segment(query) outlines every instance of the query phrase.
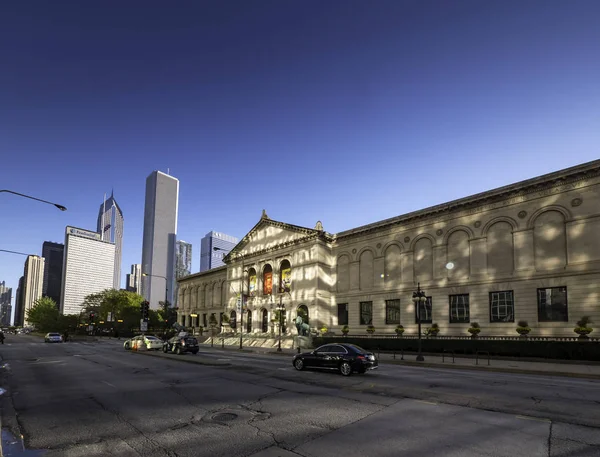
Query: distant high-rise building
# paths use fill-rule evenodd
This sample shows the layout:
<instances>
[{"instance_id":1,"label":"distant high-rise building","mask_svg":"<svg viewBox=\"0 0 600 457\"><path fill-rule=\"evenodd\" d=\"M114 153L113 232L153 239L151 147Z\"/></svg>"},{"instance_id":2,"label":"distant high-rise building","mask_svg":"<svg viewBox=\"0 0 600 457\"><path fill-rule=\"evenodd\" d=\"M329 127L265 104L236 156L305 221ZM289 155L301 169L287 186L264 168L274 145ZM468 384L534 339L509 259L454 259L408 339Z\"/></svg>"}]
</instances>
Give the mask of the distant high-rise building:
<instances>
[{"instance_id":1,"label":"distant high-rise building","mask_svg":"<svg viewBox=\"0 0 600 457\"><path fill-rule=\"evenodd\" d=\"M200 270L201 272L224 265L223 257L228 254L239 241L236 237L217 232L211 231L202 238L201 243L201 251ZM216 250L213 248L220 248Z\"/></svg>"},{"instance_id":2,"label":"distant high-rise building","mask_svg":"<svg viewBox=\"0 0 600 457\"><path fill-rule=\"evenodd\" d=\"M113 288L119 290L121 282L121 269L122 245L124 222L123 214L119 206L114 198L112 191L110 198L104 201L100 206L97 223L97 230L101 235L102 240L115 244L114 277L113 284Z\"/></svg>"},{"instance_id":3,"label":"distant high-rise building","mask_svg":"<svg viewBox=\"0 0 600 457\"><path fill-rule=\"evenodd\" d=\"M53 299L56 303L58 308L60 307L61 297L62 277L64 246L65 245L48 241L43 243L42 252L42 256L45 260L44 269L43 287L42 292L43 295Z\"/></svg>"},{"instance_id":4,"label":"distant high-rise building","mask_svg":"<svg viewBox=\"0 0 600 457\"><path fill-rule=\"evenodd\" d=\"M18 284L15 301L15 315L13 323L14 326L18 326L22 327L24 323L24 304L23 300L24 290L24 280L25 280L24 276L21 276Z\"/></svg>"},{"instance_id":5,"label":"distant high-rise building","mask_svg":"<svg viewBox=\"0 0 600 457\"><path fill-rule=\"evenodd\" d=\"M24 318L24 325L28 326L27 313L34 305L37 300L42 297L44 269L44 258L30 254L25 261L24 270L23 306Z\"/></svg>"},{"instance_id":6,"label":"distant high-rise building","mask_svg":"<svg viewBox=\"0 0 600 457\"><path fill-rule=\"evenodd\" d=\"M172 297L174 291L175 265L175 248L177 228L179 181L175 178L159 171L153 171L146 180L142 258L142 293L153 309L159 309L159 302L165 300L165 293L169 302L173 303Z\"/></svg>"},{"instance_id":7,"label":"distant high-rise building","mask_svg":"<svg viewBox=\"0 0 600 457\"><path fill-rule=\"evenodd\" d=\"M5 283L3 280L0 284L0 325L5 326L10 326L12 309L11 300L12 302L12 288L5 287Z\"/></svg>"},{"instance_id":8,"label":"distant high-rise building","mask_svg":"<svg viewBox=\"0 0 600 457\"><path fill-rule=\"evenodd\" d=\"M176 242L176 264L175 275L176 279L186 276L191 274L192 262L192 245L184 241L181 240Z\"/></svg>"},{"instance_id":9,"label":"distant high-rise building","mask_svg":"<svg viewBox=\"0 0 600 457\"><path fill-rule=\"evenodd\" d=\"M64 314L80 314L85 297L91 294L114 288L115 244L101 239L101 234L96 232L68 226L66 228L60 312Z\"/></svg>"},{"instance_id":10,"label":"distant high-rise building","mask_svg":"<svg viewBox=\"0 0 600 457\"><path fill-rule=\"evenodd\" d=\"M181 240L176 242L176 252L175 275L176 279L186 276L191 274L192 262L192 245L184 241ZM174 288L173 299L176 307L178 304L178 283L174 282Z\"/></svg>"},{"instance_id":11,"label":"distant high-rise building","mask_svg":"<svg viewBox=\"0 0 600 457\"><path fill-rule=\"evenodd\" d=\"M141 264L131 264L131 273L126 275L126 290L140 294L141 294Z\"/></svg>"}]
</instances>

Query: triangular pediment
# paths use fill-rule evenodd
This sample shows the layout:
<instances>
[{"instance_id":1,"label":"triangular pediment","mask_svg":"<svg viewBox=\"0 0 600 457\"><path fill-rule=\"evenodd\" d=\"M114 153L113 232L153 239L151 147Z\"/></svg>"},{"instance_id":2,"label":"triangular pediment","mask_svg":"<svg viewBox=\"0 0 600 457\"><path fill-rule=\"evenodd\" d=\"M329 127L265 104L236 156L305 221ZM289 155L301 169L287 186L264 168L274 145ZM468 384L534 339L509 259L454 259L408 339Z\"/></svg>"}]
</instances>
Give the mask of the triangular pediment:
<instances>
[{"instance_id":1,"label":"triangular pediment","mask_svg":"<svg viewBox=\"0 0 600 457\"><path fill-rule=\"evenodd\" d=\"M225 259L225 261L233 260L239 257L245 257L279 248L297 242L312 239L324 234L323 230L312 229L285 223L273 220L264 216L261 219L248 233L232 250Z\"/></svg>"}]
</instances>

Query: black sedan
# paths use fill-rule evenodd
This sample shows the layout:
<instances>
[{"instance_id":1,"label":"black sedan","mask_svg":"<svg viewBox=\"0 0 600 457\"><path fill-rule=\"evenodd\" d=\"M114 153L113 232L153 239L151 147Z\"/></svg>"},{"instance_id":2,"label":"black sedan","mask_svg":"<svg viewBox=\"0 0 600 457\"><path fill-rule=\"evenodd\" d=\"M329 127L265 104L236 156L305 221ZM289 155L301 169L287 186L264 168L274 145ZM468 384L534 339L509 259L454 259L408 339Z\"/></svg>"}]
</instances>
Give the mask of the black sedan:
<instances>
[{"instance_id":1,"label":"black sedan","mask_svg":"<svg viewBox=\"0 0 600 457\"><path fill-rule=\"evenodd\" d=\"M299 371L307 368L337 370L344 376L350 376L353 372L364 373L367 371L378 367L378 361L374 354L352 344L338 343L334 344L328 344L320 347L311 352L304 353L295 355L293 359L293 366Z\"/></svg>"}]
</instances>

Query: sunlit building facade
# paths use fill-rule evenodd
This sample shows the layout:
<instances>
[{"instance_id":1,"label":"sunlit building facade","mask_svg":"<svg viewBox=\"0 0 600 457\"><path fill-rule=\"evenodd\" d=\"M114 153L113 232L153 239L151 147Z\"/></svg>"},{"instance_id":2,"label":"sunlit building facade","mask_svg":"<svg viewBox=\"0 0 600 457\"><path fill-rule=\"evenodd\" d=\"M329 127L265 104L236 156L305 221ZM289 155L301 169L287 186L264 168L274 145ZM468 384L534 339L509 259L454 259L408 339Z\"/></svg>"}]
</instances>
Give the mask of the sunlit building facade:
<instances>
[{"instance_id":1,"label":"sunlit building facade","mask_svg":"<svg viewBox=\"0 0 600 457\"><path fill-rule=\"evenodd\" d=\"M468 328L476 321L481 327L481 335L516 336L517 323L524 319L532 330L530 336L577 336L573 330L581 316L590 316L593 322L600 322L598 287L600 278L600 161L596 161L335 234L326 232L319 221L313 228L301 227L270 219L264 211L260 220L225 258L225 266L179 280L179 323L190 326L202 325L206 315L228 313L234 322L240 322L239 294L248 295L243 317L243 332L266 332L278 302L285 304L287 320L300 316L313 329L325 325L338 334L346 324L352 333L364 335L368 326L373 325L378 333L393 333L397 325L403 325L407 334L417 334L417 309L410 298L418 286L425 291L427 300L420 305L421 321L425 327L437 322L443 335L468 336Z\"/></svg>"}]
</instances>

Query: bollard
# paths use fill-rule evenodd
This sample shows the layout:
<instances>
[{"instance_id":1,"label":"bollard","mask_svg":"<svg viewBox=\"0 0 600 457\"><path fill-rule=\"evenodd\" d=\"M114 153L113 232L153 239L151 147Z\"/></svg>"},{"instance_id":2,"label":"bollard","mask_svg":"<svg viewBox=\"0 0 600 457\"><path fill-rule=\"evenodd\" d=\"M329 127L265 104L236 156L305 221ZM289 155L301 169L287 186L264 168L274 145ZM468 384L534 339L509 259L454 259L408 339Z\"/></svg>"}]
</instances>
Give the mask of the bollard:
<instances>
[{"instance_id":1,"label":"bollard","mask_svg":"<svg viewBox=\"0 0 600 457\"><path fill-rule=\"evenodd\" d=\"M299 347L297 347L297 353L300 354L301 350L301 348Z\"/></svg>"},{"instance_id":2,"label":"bollard","mask_svg":"<svg viewBox=\"0 0 600 457\"><path fill-rule=\"evenodd\" d=\"M222 349L224 349L224 338L221 338L222 344Z\"/></svg>"}]
</instances>

